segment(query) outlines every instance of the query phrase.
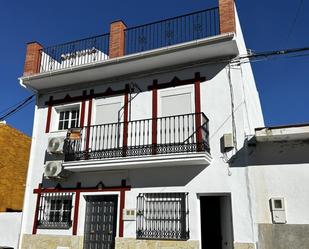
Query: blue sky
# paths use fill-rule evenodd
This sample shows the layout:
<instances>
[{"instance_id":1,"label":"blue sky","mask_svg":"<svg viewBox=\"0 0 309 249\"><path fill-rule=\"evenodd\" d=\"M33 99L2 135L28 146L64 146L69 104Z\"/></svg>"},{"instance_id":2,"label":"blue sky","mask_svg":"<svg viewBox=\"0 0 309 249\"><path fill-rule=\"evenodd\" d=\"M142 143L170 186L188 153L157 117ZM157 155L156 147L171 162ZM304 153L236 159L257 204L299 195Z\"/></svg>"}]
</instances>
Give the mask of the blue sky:
<instances>
[{"instance_id":1,"label":"blue sky","mask_svg":"<svg viewBox=\"0 0 309 249\"><path fill-rule=\"evenodd\" d=\"M0 45L0 52L2 56L0 62L1 82L0 101L0 112L31 94L19 85L17 78L22 75L26 44L27 42L36 40L45 46L52 45L108 32L110 22L120 19L124 20L129 27L216 6L216 0L158 0L154 1L130 0L115 0L111 1L93 0L81 1L83 0L23 1L2 1L0 9L0 28L1 32ZM309 114L308 110L309 102L308 92L309 88L308 72L309 66L309 56L291 59L280 59L263 62L255 62L253 66L257 87L259 91L266 125L279 125L309 122ZM252 1L244 0L237 0L238 11L247 47L256 51L274 50L284 48L302 47L309 46L309 14L309 1L304 1L297 20L290 34L291 28L300 0L275 0L271 1L267 0ZM9 124L30 135L32 131L34 105L32 104L6 120Z\"/></svg>"}]
</instances>

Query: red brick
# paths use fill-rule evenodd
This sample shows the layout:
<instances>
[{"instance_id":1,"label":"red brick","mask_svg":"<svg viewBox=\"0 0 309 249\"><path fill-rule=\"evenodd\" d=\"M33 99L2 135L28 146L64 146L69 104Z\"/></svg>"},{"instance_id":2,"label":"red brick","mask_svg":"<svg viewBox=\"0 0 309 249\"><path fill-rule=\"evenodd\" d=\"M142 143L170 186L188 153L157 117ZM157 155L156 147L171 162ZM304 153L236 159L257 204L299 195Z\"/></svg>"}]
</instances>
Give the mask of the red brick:
<instances>
[{"instance_id":1,"label":"red brick","mask_svg":"<svg viewBox=\"0 0 309 249\"><path fill-rule=\"evenodd\" d=\"M41 51L42 47L39 43L35 42L32 42L27 44L26 55L24 67L24 71L23 75L26 76L32 75L38 73L39 73L40 68L41 56Z\"/></svg>"},{"instance_id":2,"label":"red brick","mask_svg":"<svg viewBox=\"0 0 309 249\"><path fill-rule=\"evenodd\" d=\"M126 25L121 21L117 21L110 24L110 34L109 53L109 58L113 58L120 57L124 55L125 55L125 34L124 30L126 29Z\"/></svg>"},{"instance_id":3,"label":"red brick","mask_svg":"<svg viewBox=\"0 0 309 249\"><path fill-rule=\"evenodd\" d=\"M234 0L219 0L219 5L220 25L220 32L221 34L231 32L236 32L235 10L235 4Z\"/></svg>"}]
</instances>

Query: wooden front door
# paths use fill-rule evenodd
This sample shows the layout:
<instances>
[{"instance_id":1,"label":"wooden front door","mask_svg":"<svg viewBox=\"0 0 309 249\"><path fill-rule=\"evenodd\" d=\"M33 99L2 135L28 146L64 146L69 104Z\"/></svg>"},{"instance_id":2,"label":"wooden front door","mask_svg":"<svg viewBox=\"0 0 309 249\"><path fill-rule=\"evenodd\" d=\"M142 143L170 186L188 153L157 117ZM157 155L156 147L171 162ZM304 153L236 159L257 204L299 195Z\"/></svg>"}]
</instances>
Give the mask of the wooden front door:
<instances>
[{"instance_id":1,"label":"wooden front door","mask_svg":"<svg viewBox=\"0 0 309 249\"><path fill-rule=\"evenodd\" d=\"M86 196L86 212L85 221L84 244L84 249L114 249L115 247L116 228L117 222L117 196L111 195L105 195L101 196Z\"/></svg>"}]
</instances>

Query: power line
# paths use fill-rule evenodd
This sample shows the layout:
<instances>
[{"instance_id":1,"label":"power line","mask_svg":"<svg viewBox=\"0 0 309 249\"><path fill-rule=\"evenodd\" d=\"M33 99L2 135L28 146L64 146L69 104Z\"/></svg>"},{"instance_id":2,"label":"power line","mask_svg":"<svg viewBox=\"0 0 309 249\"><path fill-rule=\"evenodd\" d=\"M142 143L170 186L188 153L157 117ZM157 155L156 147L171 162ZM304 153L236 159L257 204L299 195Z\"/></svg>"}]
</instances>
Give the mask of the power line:
<instances>
[{"instance_id":1,"label":"power line","mask_svg":"<svg viewBox=\"0 0 309 249\"><path fill-rule=\"evenodd\" d=\"M266 51L257 53L250 53L243 55L241 55L233 59L229 58L219 59L201 63L203 65L212 64L225 63L229 63L237 65L253 62L265 61L271 59L278 57L285 56L284 58L291 59L289 58L304 57L309 56L309 47L305 47L301 48L297 48L281 50ZM34 101L32 100L35 95L31 95L25 99L1 111L0 114L7 112L0 117L0 121L13 115Z\"/></svg>"},{"instance_id":2,"label":"power line","mask_svg":"<svg viewBox=\"0 0 309 249\"><path fill-rule=\"evenodd\" d=\"M18 102L11 106L6 108L1 111L0 110L0 114L1 114L5 113L14 108L25 101L26 100L30 97L30 96Z\"/></svg>"},{"instance_id":3,"label":"power line","mask_svg":"<svg viewBox=\"0 0 309 249\"><path fill-rule=\"evenodd\" d=\"M0 117L0 121L4 120L4 119L9 117L22 109L34 101L33 98L36 95L32 95L23 100L18 103L20 104L16 104L11 107L5 109L10 111L7 112ZM14 107L11 111L10 109L13 107ZM5 111L0 112L2 113Z\"/></svg>"},{"instance_id":4,"label":"power line","mask_svg":"<svg viewBox=\"0 0 309 249\"><path fill-rule=\"evenodd\" d=\"M302 48L295 48L291 49L279 50L268 51L256 53L250 53L245 55L241 55L236 58L231 60L232 65L233 64L240 64L252 62L263 61L275 58L279 56L285 56L285 58L289 58L302 57L309 55L307 54L309 53L301 54L309 51L309 47L304 47Z\"/></svg>"}]
</instances>

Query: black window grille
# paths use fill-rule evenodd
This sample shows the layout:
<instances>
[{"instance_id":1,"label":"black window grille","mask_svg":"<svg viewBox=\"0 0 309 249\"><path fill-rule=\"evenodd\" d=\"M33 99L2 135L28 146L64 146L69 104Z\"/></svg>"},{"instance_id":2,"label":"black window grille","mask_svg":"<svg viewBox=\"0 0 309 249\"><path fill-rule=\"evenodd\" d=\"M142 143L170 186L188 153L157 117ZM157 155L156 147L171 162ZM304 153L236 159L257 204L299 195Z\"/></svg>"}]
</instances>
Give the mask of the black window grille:
<instances>
[{"instance_id":1,"label":"black window grille","mask_svg":"<svg viewBox=\"0 0 309 249\"><path fill-rule=\"evenodd\" d=\"M72 205L72 201L73 193L41 193L40 203L38 217L38 228L61 229L67 229L71 227L72 223L71 215Z\"/></svg>"},{"instance_id":2,"label":"black window grille","mask_svg":"<svg viewBox=\"0 0 309 249\"><path fill-rule=\"evenodd\" d=\"M143 193L138 195L137 200L137 239L151 239L174 240L185 240L189 239L189 220L188 197L188 193Z\"/></svg>"}]
</instances>

